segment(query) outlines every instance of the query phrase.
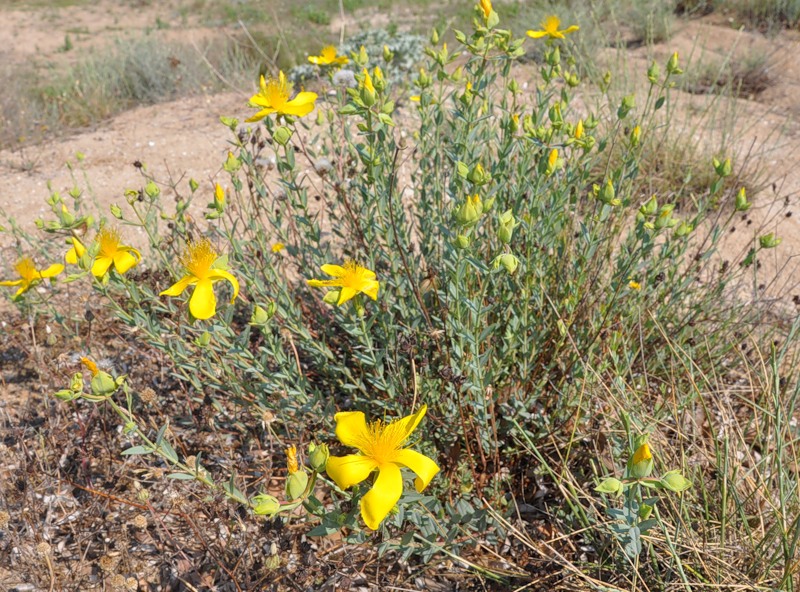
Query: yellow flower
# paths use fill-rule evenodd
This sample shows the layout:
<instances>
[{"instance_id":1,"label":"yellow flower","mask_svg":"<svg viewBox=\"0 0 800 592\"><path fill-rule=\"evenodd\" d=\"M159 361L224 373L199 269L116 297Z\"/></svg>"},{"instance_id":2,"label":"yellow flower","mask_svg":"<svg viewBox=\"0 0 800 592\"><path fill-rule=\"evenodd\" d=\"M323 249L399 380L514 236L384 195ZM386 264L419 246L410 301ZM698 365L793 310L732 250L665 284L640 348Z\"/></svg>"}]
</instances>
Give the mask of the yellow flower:
<instances>
[{"instance_id":1,"label":"yellow flower","mask_svg":"<svg viewBox=\"0 0 800 592\"><path fill-rule=\"evenodd\" d=\"M282 243L278 242L274 244L273 244L271 248L272 253L278 253L284 249L285 249L285 245Z\"/></svg>"},{"instance_id":2,"label":"yellow flower","mask_svg":"<svg viewBox=\"0 0 800 592\"><path fill-rule=\"evenodd\" d=\"M210 318L216 313L216 299L213 288L213 283L222 280L227 280L234 288L231 304L239 294L239 285L237 279L231 274L225 270L213 268L212 264L217 260L218 254L214 249L208 239L204 238L197 242L188 242L185 253L180 261L188 273L167 290L162 291L159 295L176 296L182 294L190 285L197 285L189 301L190 312L196 318L202 320Z\"/></svg>"},{"instance_id":3,"label":"yellow flower","mask_svg":"<svg viewBox=\"0 0 800 592\"><path fill-rule=\"evenodd\" d=\"M493 9L492 5L491 0L479 0L479 7L484 15L485 19L488 19Z\"/></svg>"},{"instance_id":4,"label":"yellow flower","mask_svg":"<svg viewBox=\"0 0 800 592\"><path fill-rule=\"evenodd\" d=\"M337 49L333 46L326 46L321 51L319 56L308 56L308 61L313 64L321 66L332 65L343 65L349 63L349 59L345 56L337 56Z\"/></svg>"},{"instance_id":5,"label":"yellow flower","mask_svg":"<svg viewBox=\"0 0 800 592\"><path fill-rule=\"evenodd\" d=\"M53 277L61 273L64 269L64 265L58 264L54 264L43 270L37 270L34 263L31 259L26 257L21 259L15 264L14 268L20 277L18 280L10 280L0 281L0 286L20 286L14 296L16 298L37 284L43 279Z\"/></svg>"},{"instance_id":6,"label":"yellow flower","mask_svg":"<svg viewBox=\"0 0 800 592\"><path fill-rule=\"evenodd\" d=\"M352 261L348 261L342 266L328 264L321 266L321 271L337 279L327 280L314 279L306 281L310 287L336 287L340 288L337 305L341 305L355 296L359 293L363 293L377 301L379 285L374 272L358 265Z\"/></svg>"},{"instance_id":7,"label":"yellow flower","mask_svg":"<svg viewBox=\"0 0 800 592\"><path fill-rule=\"evenodd\" d=\"M628 285L630 289L638 291L641 290L641 285L638 281L631 280Z\"/></svg>"},{"instance_id":8,"label":"yellow flower","mask_svg":"<svg viewBox=\"0 0 800 592\"><path fill-rule=\"evenodd\" d=\"M632 463L635 464L652 460L652 455L651 450L648 444L644 443L636 450L632 458Z\"/></svg>"},{"instance_id":9,"label":"yellow flower","mask_svg":"<svg viewBox=\"0 0 800 592\"><path fill-rule=\"evenodd\" d=\"M249 99L252 106L263 108L245 121L249 122L259 121L272 113L301 117L306 115L314 109L317 93L301 91L291 100L292 88L287 82L284 72L280 71L277 79L271 78L267 81L262 75L260 81L260 91Z\"/></svg>"},{"instance_id":10,"label":"yellow flower","mask_svg":"<svg viewBox=\"0 0 800 592\"><path fill-rule=\"evenodd\" d=\"M543 30L528 30L527 35L532 38L536 39L544 37L548 37L550 39L564 39L565 35L579 30L579 26L575 25L569 27L563 30L558 30L561 22L557 16L553 15L546 18L540 25Z\"/></svg>"},{"instance_id":11,"label":"yellow flower","mask_svg":"<svg viewBox=\"0 0 800 592\"><path fill-rule=\"evenodd\" d=\"M141 255L137 249L120 244L120 235L118 230L104 227L100 231L97 236L96 240L99 245L99 249L91 269L92 274L99 278L104 276L110 268L112 264L118 273L123 274L138 263L141 259Z\"/></svg>"},{"instance_id":12,"label":"yellow flower","mask_svg":"<svg viewBox=\"0 0 800 592\"><path fill-rule=\"evenodd\" d=\"M578 140L582 139L582 138L584 134L584 128L583 121L579 120L574 130L574 138Z\"/></svg>"},{"instance_id":13,"label":"yellow flower","mask_svg":"<svg viewBox=\"0 0 800 592\"><path fill-rule=\"evenodd\" d=\"M86 248L78 238L74 237L68 240L73 245L65 255L65 260L67 264L76 265L83 256L86 251Z\"/></svg>"},{"instance_id":14,"label":"yellow flower","mask_svg":"<svg viewBox=\"0 0 800 592\"><path fill-rule=\"evenodd\" d=\"M403 490L401 467L407 467L416 474L415 487L418 492L423 491L439 471L438 465L431 459L416 451L402 447L427 412L424 404L416 413L387 424L377 421L367 425L363 412L340 412L335 415L337 438L344 444L358 449L360 453L341 457L329 456L326 467L327 473L342 490L362 482L376 469L378 473L371 490L361 499L361 514L367 526L375 531L400 498Z\"/></svg>"}]
</instances>

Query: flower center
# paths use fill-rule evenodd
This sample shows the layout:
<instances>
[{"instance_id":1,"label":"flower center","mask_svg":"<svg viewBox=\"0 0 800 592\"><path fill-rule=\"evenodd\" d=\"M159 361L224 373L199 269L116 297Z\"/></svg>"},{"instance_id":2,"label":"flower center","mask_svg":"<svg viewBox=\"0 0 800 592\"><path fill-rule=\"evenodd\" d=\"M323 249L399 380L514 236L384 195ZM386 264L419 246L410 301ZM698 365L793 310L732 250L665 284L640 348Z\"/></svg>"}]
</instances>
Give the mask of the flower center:
<instances>
[{"instance_id":1,"label":"flower center","mask_svg":"<svg viewBox=\"0 0 800 592\"><path fill-rule=\"evenodd\" d=\"M328 46L323 48L321 52L321 57L323 57L325 61L329 62L329 63L334 61L336 57L336 48L332 46Z\"/></svg>"},{"instance_id":2,"label":"flower center","mask_svg":"<svg viewBox=\"0 0 800 592\"><path fill-rule=\"evenodd\" d=\"M364 441L358 447L364 455L374 460L379 465L390 463L394 461L396 454L405 440L406 436L402 424L397 422L384 424L379 420L369 424Z\"/></svg>"},{"instance_id":3,"label":"flower center","mask_svg":"<svg viewBox=\"0 0 800 592\"><path fill-rule=\"evenodd\" d=\"M106 228L105 227L98 232L97 240L100 246L99 251L100 254L111 258L117 253L120 240L119 230Z\"/></svg>"},{"instance_id":4,"label":"flower center","mask_svg":"<svg viewBox=\"0 0 800 592\"><path fill-rule=\"evenodd\" d=\"M544 30L549 34L553 34L557 32L560 24L560 18L552 16L546 19L543 25Z\"/></svg>"},{"instance_id":5,"label":"flower center","mask_svg":"<svg viewBox=\"0 0 800 592\"><path fill-rule=\"evenodd\" d=\"M214 249L210 242L206 237L197 242L191 242L187 243L186 251L180 260L182 264L190 274L199 280L203 279L207 276L211 266L218 257L218 253Z\"/></svg>"},{"instance_id":6,"label":"flower center","mask_svg":"<svg viewBox=\"0 0 800 592\"><path fill-rule=\"evenodd\" d=\"M29 282L36 278L38 274L35 268L33 261L29 258L23 258L15 265L15 269L21 278Z\"/></svg>"},{"instance_id":7,"label":"flower center","mask_svg":"<svg viewBox=\"0 0 800 592\"><path fill-rule=\"evenodd\" d=\"M270 78L266 84L263 93L272 108L278 110L290 99L290 90L288 87L285 79L278 79Z\"/></svg>"}]
</instances>

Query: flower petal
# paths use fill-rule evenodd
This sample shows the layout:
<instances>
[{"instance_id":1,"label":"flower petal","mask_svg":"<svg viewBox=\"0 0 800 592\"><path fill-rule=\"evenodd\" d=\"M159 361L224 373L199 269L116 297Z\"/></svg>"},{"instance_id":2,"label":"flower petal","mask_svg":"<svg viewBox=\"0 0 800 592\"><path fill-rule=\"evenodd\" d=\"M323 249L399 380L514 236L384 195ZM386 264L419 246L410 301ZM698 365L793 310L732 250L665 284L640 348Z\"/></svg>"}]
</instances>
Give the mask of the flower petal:
<instances>
[{"instance_id":1,"label":"flower petal","mask_svg":"<svg viewBox=\"0 0 800 592\"><path fill-rule=\"evenodd\" d=\"M374 300L378 300L377 299L379 288L379 281L369 281L363 286L361 291Z\"/></svg>"},{"instance_id":2,"label":"flower petal","mask_svg":"<svg viewBox=\"0 0 800 592\"><path fill-rule=\"evenodd\" d=\"M566 34L578 31L581 28L577 25L573 25L561 32Z\"/></svg>"},{"instance_id":3,"label":"flower petal","mask_svg":"<svg viewBox=\"0 0 800 592\"><path fill-rule=\"evenodd\" d=\"M113 258L115 269L121 274L123 274L138 263L141 257L138 251L130 247L121 247L115 254Z\"/></svg>"},{"instance_id":4,"label":"flower petal","mask_svg":"<svg viewBox=\"0 0 800 592\"><path fill-rule=\"evenodd\" d=\"M13 297L13 299L15 299L22 295L25 292L32 287L33 283L34 282L29 282L23 281L20 288L17 290Z\"/></svg>"},{"instance_id":5,"label":"flower petal","mask_svg":"<svg viewBox=\"0 0 800 592\"><path fill-rule=\"evenodd\" d=\"M194 276L188 275L182 278L166 290L160 292L159 296L178 296L184 292L186 288L198 281Z\"/></svg>"},{"instance_id":6,"label":"flower petal","mask_svg":"<svg viewBox=\"0 0 800 592\"><path fill-rule=\"evenodd\" d=\"M430 458L414 450L408 449L404 449L397 452L394 461L397 463L410 469L417 475L415 482L415 486L418 492L423 491L428 485L432 479L440 470L437 464Z\"/></svg>"},{"instance_id":7,"label":"flower petal","mask_svg":"<svg viewBox=\"0 0 800 592\"><path fill-rule=\"evenodd\" d=\"M416 428L427 412L427 405L423 404L417 412L413 414L400 419L395 422L401 426L401 432L404 436L402 441L405 441Z\"/></svg>"},{"instance_id":8,"label":"flower petal","mask_svg":"<svg viewBox=\"0 0 800 592\"><path fill-rule=\"evenodd\" d=\"M203 279L198 282L190 299L189 304L190 312L196 319L203 320L210 318L216 313L216 298L213 289L213 282L209 279Z\"/></svg>"},{"instance_id":9,"label":"flower petal","mask_svg":"<svg viewBox=\"0 0 800 592\"><path fill-rule=\"evenodd\" d=\"M326 471L329 477L342 489L346 489L363 481L368 477L371 472L377 468L377 463L371 458L359 455L348 455L343 457L329 456L326 466Z\"/></svg>"},{"instance_id":10,"label":"flower petal","mask_svg":"<svg viewBox=\"0 0 800 592\"><path fill-rule=\"evenodd\" d=\"M65 257L65 261L67 264L76 265L78 261L78 257L75 246L66 251Z\"/></svg>"},{"instance_id":11,"label":"flower petal","mask_svg":"<svg viewBox=\"0 0 800 592\"><path fill-rule=\"evenodd\" d=\"M275 111L272 107L268 107L256 113L256 114L245 120L247 122L257 122L263 119Z\"/></svg>"},{"instance_id":12,"label":"flower petal","mask_svg":"<svg viewBox=\"0 0 800 592\"><path fill-rule=\"evenodd\" d=\"M231 300L232 304L239 294L239 283L235 276L224 270L220 269L210 269L208 273L208 278L212 280L226 280L233 286L234 292Z\"/></svg>"},{"instance_id":13,"label":"flower petal","mask_svg":"<svg viewBox=\"0 0 800 592\"><path fill-rule=\"evenodd\" d=\"M544 37L548 34L546 31L539 31L529 30L525 33L530 37L536 39L538 39Z\"/></svg>"},{"instance_id":14,"label":"flower petal","mask_svg":"<svg viewBox=\"0 0 800 592\"><path fill-rule=\"evenodd\" d=\"M324 264L319 268L325 273L333 277L341 277L345 276L348 272L344 267L338 265L330 264Z\"/></svg>"},{"instance_id":15,"label":"flower petal","mask_svg":"<svg viewBox=\"0 0 800 592\"><path fill-rule=\"evenodd\" d=\"M64 264L54 264L39 272L40 278L48 278L53 277L61 273L64 269Z\"/></svg>"},{"instance_id":16,"label":"flower petal","mask_svg":"<svg viewBox=\"0 0 800 592\"><path fill-rule=\"evenodd\" d=\"M113 262L112 258L102 254L98 254L92 266L91 271L94 276L99 278L104 276Z\"/></svg>"},{"instance_id":17,"label":"flower petal","mask_svg":"<svg viewBox=\"0 0 800 592\"><path fill-rule=\"evenodd\" d=\"M317 98L317 94L312 92L299 92L295 98L283 105L280 109L281 113L301 117L306 115L314 110L314 103Z\"/></svg>"},{"instance_id":18,"label":"flower petal","mask_svg":"<svg viewBox=\"0 0 800 592\"><path fill-rule=\"evenodd\" d=\"M16 280L8 280L0 281L0 286L15 286L23 284L26 281L23 279L20 279Z\"/></svg>"},{"instance_id":19,"label":"flower petal","mask_svg":"<svg viewBox=\"0 0 800 592\"><path fill-rule=\"evenodd\" d=\"M359 449L360 444L370 437L370 433L366 421L364 413L359 411L337 412L334 417L336 424L335 433L340 442L345 445Z\"/></svg>"},{"instance_id":20,"label":"flower petal","mask_svg":"<svg viewBox=\"0 0 800 592\"><path fill-rule=\"evenodd\" d=\"M337 306L341 305L357 295L358 291L354 288L346 286L342 286L338 297Z\"/></svg>"},{"instance_id":21,"label":"flower petal","mask_svg":"<svg viewBox=\"0 0 800 592\"><path fill-rule=\"evenodd\" d=\"M373 530L377 530L380 524L396 504L402 494L403 488L402 475L398 465L388 463L379 467L378 475L372 488L361 500L361 514L366 525Z\"/></svg>"}]
</instances>

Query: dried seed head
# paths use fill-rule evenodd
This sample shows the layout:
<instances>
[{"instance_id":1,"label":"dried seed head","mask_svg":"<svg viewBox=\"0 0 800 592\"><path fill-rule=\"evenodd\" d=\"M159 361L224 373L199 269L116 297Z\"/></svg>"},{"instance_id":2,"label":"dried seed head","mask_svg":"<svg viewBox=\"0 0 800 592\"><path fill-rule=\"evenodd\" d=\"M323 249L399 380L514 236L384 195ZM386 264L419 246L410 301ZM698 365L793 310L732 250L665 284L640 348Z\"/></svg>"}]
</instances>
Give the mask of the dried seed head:
<instances>
[{"instance_id":1,"label":"dried seed head","mask_svg":"<svg viewBox=\"0 0 800 592\"><path fill-rule=\"evenodd\" d=\"M142 530L146 529L148 525L148 520L145 514L138 514L132 521L133 526L138 529Z\"/></svg>"},{"instance_id":2,"label":"dried seed head","mask_svg":"<svg viewBox=\"0 0 800 592\"><path fill-rule=\"evenodd\" d=\"M4 511L0 511L0 530L4 530L8 527L10 520L10 516L8 512Z\"/></svg>"},{"instance_id":3,"label":"dried seed head","mask_svg":"<svg viewBox=\"0 0 800 592\"><path fill-rule=\"evenodd\" d=\"M51 547L49 543L43 541L36 546L36 551L39 555L44 556L49 555L51 551Z\"/></svg>"},{"instance_id":4,"label":"dried seed head","mask_svg":"<svg viewBox=\"0 0 800 592\"><path fill-rule=\"evenodd\" d=\"M146 387L140 392L140 397L143 403L147 404L151 404L155 402L157 398L155 391L150 387Z\"/></svg>"},{"instance_id":5,"label":"dried seed head","mask_svg":"<svg viewBox=\"0 0 800 592\"><path fill-rule=\"evenodd\" d=\"M116 568L117 562L115 558L108 555L104 555L98 560L98 564L101 570L105 572L112 572Z\"/></svg>"},{"instance_id":6,"label":"dried seed head","mask_svg":"<svg viewBox=\"0 0 800 592\"><path fill-rule=\"evenodd\" d=\"M124 576L119 574L115 574L109 578L108 582L113 591L124 591L126 583Z\"/></svg>"}]
</instances>

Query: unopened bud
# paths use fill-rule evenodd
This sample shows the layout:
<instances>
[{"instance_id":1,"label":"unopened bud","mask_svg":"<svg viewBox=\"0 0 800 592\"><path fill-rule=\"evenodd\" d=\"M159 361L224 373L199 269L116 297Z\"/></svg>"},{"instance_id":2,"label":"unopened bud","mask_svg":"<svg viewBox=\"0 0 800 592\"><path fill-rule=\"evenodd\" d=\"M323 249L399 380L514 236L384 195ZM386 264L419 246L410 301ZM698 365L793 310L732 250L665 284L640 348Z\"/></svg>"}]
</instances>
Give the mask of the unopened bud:
<instances>
[{"instance_id":1,"label":"unopened bud","mask_svg":"<svg viewBox=\"0 0 800 592\"><path fill-rule=\"evenodd\" d=\"M259 494L250 499L250 504L254 513L257 515L274 516L280 509L280 502L274 496L267 494Z\"/></svg>"},{"instance_id":2,"label":"unopened bud","mask_svg":"<svg viewBox=\"0 0 800 592\"><path fill-rule=\"evenodd\" d=\"M285 488L287 499L292 501L302 497L306 490L308 483L308 474L302 469L300 469L295 472L288 475Z\"/></svg>"},{"instance_id":3,"label":"unopened bud","mask_svg":"<svg viewBox=\"0 0 800 592\"><path fill-rule=\"evenodd\" d=\"M747 201L746 191L743 186L738 192L736 197L735 206L735 210L739 212L743 212L749 210L752 204Z\"/></svg>"},{"instance_id":4,"label":"unopened bud","mask_svg":"<svg viewBox=\"0 0 800 592\"><path fill-rule=\"evenodd\" d=\"M653 470L653 459L651 451L647 442L643 442L636 450L628 463L628 472L630 476L635 479L641 479L649 477Z\"/></svg>"},{"instance_id":5,"label":"unopened bud","mask_svg":"<svg viewBox=\"0 0 800 592\"><path fill-rule=\"evenodd\" d=\"M661 485L665 488L676 493L680 493L688 489L692 486L692 483L688 480L677 470L672 470L663 475L660 481Z\"/></svg>"},{"instance_id":6,"label":"unopened bud","mask_svg":"<svg viewBox=\"0 0 800 592\"><path fill-rule=\"evenodd\" d=\"M310 443L308 449L308 461L311 468L315 471L319 473L323 472L325 470L329 456L329 450L327 444L318 444Z\"/></svg>"}]
</instances>

